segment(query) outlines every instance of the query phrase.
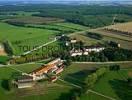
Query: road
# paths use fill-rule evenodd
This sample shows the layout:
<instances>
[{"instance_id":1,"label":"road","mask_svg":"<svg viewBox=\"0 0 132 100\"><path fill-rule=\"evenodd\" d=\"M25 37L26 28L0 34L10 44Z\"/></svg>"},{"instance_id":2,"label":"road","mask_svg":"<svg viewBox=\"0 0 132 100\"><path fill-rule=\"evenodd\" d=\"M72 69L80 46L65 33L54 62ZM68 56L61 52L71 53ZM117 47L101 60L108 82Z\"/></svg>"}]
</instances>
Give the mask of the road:
<instances>
[{"instance_id":1,"label":"road","mask_svg":"<svg viewBox=\"0 0 132 100\"><path fill-rule=\"evenodd\" d=\"M80 63L85 64L119 64L128 63L132 63L132 61L113 61L109 62L74 62L72 63L82 64Z\"/></svg>"},{"instance_id":2,"label":"road","mask_svg":"<svg viewBox=\"0 0 132 100\"><path fill-rule=\"evenodd\" d=\"M57 41L56 37L55 39L51 41L37 47L29 51L23 53L22 55L26 55L31 53L32 52L37 50L43 47L48 45Z\"/></svg>"},{"instance_id":3,"label":"road","mask_svg":"<svg viewBox=\"0 0 132 100\"><path fill-rule=\"evenodd\" d=\"M113 98L102 94L92 90L88 90L87 93L89 93L90 92L95 94L106 98L112 100L117 100Z\"/></svg>"},{"instance_id":4,"label":"road","mask_svg":"<svg viewBox=\"0 0 132 100\"><path fill-rule=\"evenodd\" d=\"M112 62L73 62L71 63L80 64L119 64L132 63L132 61L114 61ZM0 64L0 67L4 67L13 66L17 66L31 64L42 64L44 63L35 62L31 62L29 63L20 64L12 65L4 65ZM44 61L48 60L46 59L47 60L42 60Z\"/></svg>"}]
</instances>

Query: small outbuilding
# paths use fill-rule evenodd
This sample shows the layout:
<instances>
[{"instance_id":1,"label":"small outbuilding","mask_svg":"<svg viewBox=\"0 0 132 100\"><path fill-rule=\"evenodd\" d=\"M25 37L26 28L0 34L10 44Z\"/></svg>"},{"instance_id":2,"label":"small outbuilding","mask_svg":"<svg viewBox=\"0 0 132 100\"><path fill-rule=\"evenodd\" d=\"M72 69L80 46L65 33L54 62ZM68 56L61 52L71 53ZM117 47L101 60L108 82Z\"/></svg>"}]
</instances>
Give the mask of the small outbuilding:
<instances>
[{"instance_id":1,"label":"small outbuilding","mask_svg":"<svg viewBox=\"0 0 132 100\"><path fill-rule=\"evenodd\" d=\"M34 80L33 82L33 77L25 75L22 75L21 77L16 80L16 82L15 82L18 88L26 88L33 87L35 84Z\"/></svg>"}]
</instances>

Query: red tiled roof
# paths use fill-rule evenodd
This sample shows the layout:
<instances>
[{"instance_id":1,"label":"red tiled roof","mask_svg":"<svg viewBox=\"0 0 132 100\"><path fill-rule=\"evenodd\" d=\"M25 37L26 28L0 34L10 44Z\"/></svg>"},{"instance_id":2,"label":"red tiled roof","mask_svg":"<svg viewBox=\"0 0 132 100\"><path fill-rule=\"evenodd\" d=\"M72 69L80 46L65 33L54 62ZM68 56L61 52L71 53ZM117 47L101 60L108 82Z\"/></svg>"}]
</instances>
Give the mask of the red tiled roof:
<instances>
[{"instance_id":1,"label":"red tiled roof","mask_svg":"<svg viewBox=\"0 0 132 100\"><path fill-rule=\"evenodd\" d=\"M45 71L47 71L54 67L55 65L56 64L53 64L49 65L43 66L33 71L32 73L38 74L45 73Z\"/></svg>"}]
</instances>

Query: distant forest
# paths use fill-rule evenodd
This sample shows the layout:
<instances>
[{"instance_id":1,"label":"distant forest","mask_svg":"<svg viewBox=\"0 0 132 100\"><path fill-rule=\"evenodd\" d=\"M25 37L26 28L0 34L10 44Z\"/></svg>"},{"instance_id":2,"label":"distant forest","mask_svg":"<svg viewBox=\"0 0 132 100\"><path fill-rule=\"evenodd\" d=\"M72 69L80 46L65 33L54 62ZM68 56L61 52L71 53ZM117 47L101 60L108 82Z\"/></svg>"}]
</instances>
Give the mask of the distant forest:
<instances>
[{"instance_id":1,"label":"distant forest","mask_svg":"<svg viewBox=\"0 0 132 100\"><path fill-rule=\"evenodd\" d=\"M92 6L84 5L49 5L39 4L37 5L23 5L19 6L15 5L5 6L0 6L0 12L13 11L17 11L34 12L40 12L37 14L33 14L32 16L49 17L55 17L65 19L66 21L75 23L83 25L94 28L102 26L110 25L112 23L113 17L117 15L117 20L116 18L115 22L120 23L130 21L132 21L132 10L131 12L132 6L107 6L91 5Z\"/></svg>"}]
</instances>

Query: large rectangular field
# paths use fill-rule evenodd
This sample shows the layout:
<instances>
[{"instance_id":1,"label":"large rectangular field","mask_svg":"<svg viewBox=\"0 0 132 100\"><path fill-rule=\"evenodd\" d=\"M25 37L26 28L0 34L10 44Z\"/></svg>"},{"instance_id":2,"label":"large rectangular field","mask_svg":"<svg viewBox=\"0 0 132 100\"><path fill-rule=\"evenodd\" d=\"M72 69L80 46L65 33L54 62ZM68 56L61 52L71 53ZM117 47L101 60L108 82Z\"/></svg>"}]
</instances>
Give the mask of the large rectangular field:
<instances>
[{"instance_id":1,"label":"large rectangular field","mask_svg":"<svg viewBox=\"0 0 132 100\"><path fill-rule=\"evenodd\" d=\"M30 24L45 24L58 22L62 22L65 20L57 18L45 17L38 17L28 16L24 16L26 17L21 17L10 19L4 20L10 23L17 23Z\"/></svg>"},{"instance_id":2,"label":"large rectangular field","mask_svg":"<svg viewBox=\"0 0 132 100\"><path fill-rule=\"evenodd\" d=\"M115 32L115 33L122 34L122 36L124 32L124 35L128 36L126 35L131 36L132 36L132 22L128 22L128 23L117 24L106 27L104 28L108 31Z\"/></svg>"},{"instance_id":3,"label":"large rectangular field","mask_svg":"<svg viewBox=\"0 0 132 100\"><path fill-rule=\"evenodd\" d=\"M28 47L33 48L33 46L36 46L41 45L50 41L54 39L51 39L59 32L51 30L45 29L41 29L31 28L19 27L11 25L4 23L0 23L0 39L1 41L8 40L10 41L15 49L15 54L19 54L25 51L21 51L19 47L20 46L24 46Z\"/></svg>"}]
</instances>

